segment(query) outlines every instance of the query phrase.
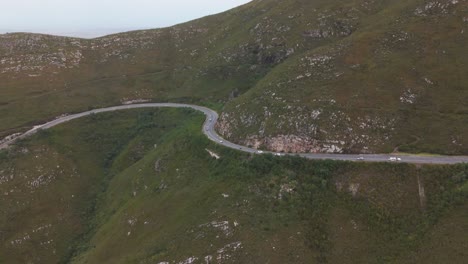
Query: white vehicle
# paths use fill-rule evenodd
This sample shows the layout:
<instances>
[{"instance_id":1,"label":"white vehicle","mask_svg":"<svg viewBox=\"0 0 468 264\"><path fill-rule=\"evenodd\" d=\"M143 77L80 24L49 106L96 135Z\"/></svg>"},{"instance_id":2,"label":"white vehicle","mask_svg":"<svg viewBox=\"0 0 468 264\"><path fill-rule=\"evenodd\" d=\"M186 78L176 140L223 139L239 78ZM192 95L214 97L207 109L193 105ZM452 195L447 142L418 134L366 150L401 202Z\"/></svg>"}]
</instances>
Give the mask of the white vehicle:
<instances>
[{"instance_id":1,"label":"white vehicle","mask_svg":"<svg viewBox=\"0 0 468 264\"><path fill-rule=\"evenodd\" d=\"M223 140L218 141L221 143L223 143Z\"/></svg>"},{"instance_id":2,"label":"white vehicle","mask_svg":"<svg viewBox=\"0 0 468 264\"><path fill-rule=\"evenodd\" d=\"M258 154L262 154L264 152L262 150L258 150L257 152Z\"/></svg>"},{"instance_id":3,"label":"white vehicle","mask_svg":"<svg viewBox=\"0 0 468 264\"><path fill-rule=\"evenodd\" d=\"M364 157L359 157L357 158L355 159L357 160L364 160Z\"/></svg>"},{"instance_id":4,"label":"white vehicle","mask_svg":"<svg viewBox=\"0 0 468 264\"><path fill-rule=\"evenodd\" d=\"M390 156L389 161L397 161L397 158L395 157L391 157ZM400 158L400 160L401 160L401 159Z\"/></svg>"},{"instance_id":5,"label":"white vehicle","mask_svg":"<svg viewBox=\"0 0 468 264\"><path fill-rule=\"evenodd\" d=\"M398 156L397 161L401 161L401 157L400 159Z\"/></svg>"},{"instance_id":6,"label":"white vehicle","mask_svg":"<svg viewBox=\"0 0 468 264\"><path fill-rule=\"evenodd\" d=\"M285 154L280 153L276 153L273 155L278 156L283 156Z\"/></svg>"}]
</instances>

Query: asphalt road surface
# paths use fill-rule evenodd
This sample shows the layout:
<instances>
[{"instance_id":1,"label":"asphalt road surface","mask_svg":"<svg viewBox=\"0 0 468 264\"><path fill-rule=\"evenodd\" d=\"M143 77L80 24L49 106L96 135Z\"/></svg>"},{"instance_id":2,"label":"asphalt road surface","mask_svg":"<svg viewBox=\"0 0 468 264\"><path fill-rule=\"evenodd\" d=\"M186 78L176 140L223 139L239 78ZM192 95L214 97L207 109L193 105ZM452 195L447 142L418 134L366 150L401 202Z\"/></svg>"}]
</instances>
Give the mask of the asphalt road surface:
<instances>
[{"instance_id":1,"label":"asphalt road surface","mask_svg":"<svg viewBox=\"0 0 468 264\"><path fill-rule=\"evenodd\" d=\"M428 156L416 155L375 154L336 154L314 153L297 153L292 154L263 151L236 144L226 140L216 133L215 126L219 115L213 110L206 107L194 105L171 103L145 103L143 104L130 104L97 109L61 117L40 126L37 126L32 129L9 141L0 144L0 149L6 148L17 140L28 137L40 130L47 129L71 120L94 114L129 109L162 107L185 108L191 108L203 112L206 117L203 127L203 133L211 140L224 146L246 152L259 154L270 153L277 156L290 155L296 155L310 159L318 159L322 160L326 159L335 160L356 161L379 162L400 162L424 164L445 164L468 163L468 156L442 156L432 155Z\"/></svg>"}]
</instances>

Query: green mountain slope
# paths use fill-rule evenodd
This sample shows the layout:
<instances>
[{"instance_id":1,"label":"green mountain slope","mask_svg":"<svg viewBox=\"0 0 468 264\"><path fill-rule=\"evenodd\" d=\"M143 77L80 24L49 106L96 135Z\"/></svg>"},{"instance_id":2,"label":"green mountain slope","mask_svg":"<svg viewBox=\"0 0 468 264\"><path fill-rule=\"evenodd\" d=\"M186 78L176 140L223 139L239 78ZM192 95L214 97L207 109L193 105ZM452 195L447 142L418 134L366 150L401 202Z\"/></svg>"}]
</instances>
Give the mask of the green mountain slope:
<instances>
[{"instance_id":1,"label":"green mountain slope","mask_svg":"<svg viewBox=\"0 0 468 264\"><path fill-rule=\"evenodd\" d=\"M398 147L402 151L443 153L448 154L467 153L466 127L468 106L467 69L468 55L466 51L467 35L463 32L467 29L466 18L468 8L465 2L447 1L442 4L435 2L425 5L419 1L393 1L394 3L364 18L357 29L347 38L295 55L276 67L253 88L237 100L228 103L224 111L220 131L229 138L248 144L278 151L307 152L389 152ZM353 9L348 9L347 14L353 13Z\"/></svg>"},{"instance_id":2,"label":"green mountain slope","mask_svg":"<svg viewBox=\"0 0 468 264\"><path fill-rule=\"evenodd\" d=\"M102 114L73 121L24 141L9 152L0 152L0 263L165 263L274 263L403 263L425 263L429 259L444 263L449 255L451 263L466 263L466 216L468 167L464 165L446 166L417 166L402 164L376 164L305 160L293 157L275 157L268 155L251 155L220 147L206 139L199 129L204 116L189 110L168 109L128 111ZM219 154L220 159L213 158L208 151Z\"/></svg>"},{"instance_id":3,"label":"green mountain slope","mask_svg":"<svg viewBox=\"0 0 468 264\"><path fill-rule=\"evenodd\" d=\"M27 34L8 34L0 36L0 132L5 136L38 122L64 113L137 100L193 102L215 106L223 112L219 131L232 140L277 151L348 152L389 152L393 150L450 154L467 154L467 61L466 54L468 9L466 0L419 0L401 1L381 0L329 1L281 0L257 0L227 12L168 28L124 33L90 40Z\"/></svg>"},{"instance_id":4,"label":"green mountain slope","mask_svg":"<svg viewBox=\"0 0 468 264\"><path fill-rule=\"evenodd\" d=\"M447 166L320 161L242 153L213 144L200 131L204 116L189 109L145 109L92 115L42 132L6 151L0 151L0 263L345 263L467 263L468 165ZM468 154L468 55L466 51L468 18L467 0L255 0L250 3L227 12L168 28L124 33L91 40L21 33L0 35L0 138L63 114L102 106L141 101L190 102L207 105L220 111L221 117L217 130L226 138L247 145L287 152L387 152L394 151Z\"/></svg>"}]
</instances>

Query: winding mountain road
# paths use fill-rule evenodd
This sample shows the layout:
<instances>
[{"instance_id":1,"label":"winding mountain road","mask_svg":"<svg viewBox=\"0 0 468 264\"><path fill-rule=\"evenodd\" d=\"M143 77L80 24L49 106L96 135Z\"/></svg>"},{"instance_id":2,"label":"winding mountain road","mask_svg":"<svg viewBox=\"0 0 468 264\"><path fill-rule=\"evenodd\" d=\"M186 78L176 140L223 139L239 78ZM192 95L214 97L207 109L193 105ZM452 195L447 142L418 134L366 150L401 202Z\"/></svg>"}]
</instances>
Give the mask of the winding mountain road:
<instances>
[{"instance_id":1,"label":"winding mountain road","mask_svg":"<svg viewBox=\"0 0 468 264\"><path fill-rule=\"evenodd\" d=\"M6 142L0 143L0 149L4 149L19 139L25 138L32 135L40 130L44 130L69 121L86 116L99 113L130 109L163 107L182 108L191 108L202 112L206 115L206 119L203 125L203 132L210 140L227 147L250 153L270 153L276 155L297 155L303 158L325 160L323 159L354 161L381 162L390 161L390 157L394 157L393 162L401 162L423 164L445 164L468 163L468 156L439 156L433 155L429 156L413 155L370 154L336 154L314 153L298 153L291 154L262 151L233 143L226 140L216 133L215 126L219 115L213 110L206 107L186 104L168 103L145 103L143 104L136 104L122 105L97 109L75 114L64 116L34 128ZM397 158L402 160L395 161Z\"/></svg>"}]
</instances>

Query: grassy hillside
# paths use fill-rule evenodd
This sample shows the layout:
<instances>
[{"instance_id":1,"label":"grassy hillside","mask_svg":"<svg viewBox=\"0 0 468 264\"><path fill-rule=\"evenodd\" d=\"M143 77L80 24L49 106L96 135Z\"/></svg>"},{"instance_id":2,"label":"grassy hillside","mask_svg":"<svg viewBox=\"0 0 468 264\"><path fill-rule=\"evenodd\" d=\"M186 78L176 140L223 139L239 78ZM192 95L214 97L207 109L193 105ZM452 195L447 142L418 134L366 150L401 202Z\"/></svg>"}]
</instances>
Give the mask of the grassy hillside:
<instances>
[{"instance_id":1,"label":"grassy hillside","mask_svg":"<svg viewBox=\"0 0 468 264\"><path fill-rule=\"evenodd\" d=\"M411 152L426 152L450 154L468 153L466 135L468 100L467 79L468 59L465 45L468 41L466 18L468 7L464 1L387 1L387 5L358 20L356 7L343 10L344 3L335 3L320 12L319 18L331 13L334 19L341 12L359 22L352 34L345 38L294 55L271 71L251 89L237 100L229 102L224 110L220 131L230 138L248 144L278 151L323 152L389 152L396 150ZM356 5L356 1L347 4Z\"/></svg>"},{"instance_id":2,"label":"grassy hillside","mask_svg":"<svg viewBox=\"0 0 468 264\"><path fill-rule=\"evenodd\" d=\"M255 0L248 4L221 14L207 17L169 28L124 33L90 40L30 34L0 34L0 135L4 136L64 113L80 111L93 107L118 104L134 100L193 102L213 106L223 112L219 131L233 141L278 151L335 152L426 152L446 154L468 154L467 121L468 102L467 77L467 0L415 0L403 1L381 0L313 0Z\"/></svg>"},{"instance_id":3,"label":"grassy hillside","mask_svg":"<svg viewBox=\"0 0 468 264\"><path fill-rule=\"evenodd\" d=\"M275 157L268 155L251 155L217 146L204 137L200 130L203 116L190 110L163 109L129 111L101 114L73 121L37 135L7 152L0 152L0 263L207 263L275 263L428 263L447 263L465 263L468 258L465 248L468 242L465 233L468 216L468 169L467 165L445 166L416 166L405 164L386 164L313 161L292 157ZM220 159L212 158L207 150L220 155Z\"/></svg>"}]
</instances>

